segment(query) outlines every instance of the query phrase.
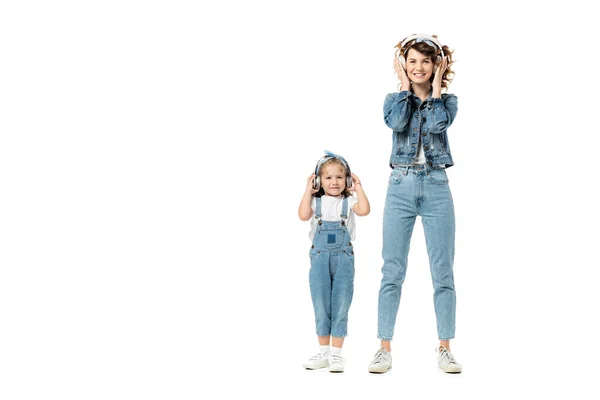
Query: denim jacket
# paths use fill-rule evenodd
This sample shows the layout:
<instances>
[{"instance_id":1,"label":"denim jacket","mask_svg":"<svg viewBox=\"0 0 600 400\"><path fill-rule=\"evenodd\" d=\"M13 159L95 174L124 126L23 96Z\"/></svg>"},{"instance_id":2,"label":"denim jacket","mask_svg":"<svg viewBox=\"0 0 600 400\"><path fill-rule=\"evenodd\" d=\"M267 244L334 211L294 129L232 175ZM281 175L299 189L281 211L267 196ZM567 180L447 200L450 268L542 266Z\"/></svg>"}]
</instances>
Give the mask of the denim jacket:
<instances>
[{"instance_id":1,"label":"denim jacket","mask_svg":"<svg viewBox=\"0 0 600 400\"><path fill-rule=\"evenodd\" d=\"M423 101L409 90L387 94L384 104L384 119L387 126L393 130L393 145L390 160L390 167L396 164L407 165L414 164L417 157L419 135L422 141L426 162L431 168L446 168L454 165L447 136L447 128L452 124L457 112L457 97L452 94L442 94L442 98L431 98L431 92L427 99Z\"/></svg>"}]
</instances>

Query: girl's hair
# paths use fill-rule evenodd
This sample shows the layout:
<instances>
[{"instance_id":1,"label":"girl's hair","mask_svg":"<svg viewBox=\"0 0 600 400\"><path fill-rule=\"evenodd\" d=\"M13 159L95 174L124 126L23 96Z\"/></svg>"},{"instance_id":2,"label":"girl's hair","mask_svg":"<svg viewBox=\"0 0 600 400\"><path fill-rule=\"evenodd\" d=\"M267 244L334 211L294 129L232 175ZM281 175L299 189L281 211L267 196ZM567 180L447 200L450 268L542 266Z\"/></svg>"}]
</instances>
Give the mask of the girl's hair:
<instances>
[{"instance_id":1,"label":"girl's hair","mask_svg":"<svg viewBox=\"0 0 600 400\"><path fill-rule=\"evenodd\" d=\"M344 172L344 184L346 180L346 167L342 161L337 158L331 158L321 164L318 171L319 176L321 176L321 174L325 166L335 164L339 165L343 168ZM323 188L322 184L320 190L316 193L313 195L316 197L320 197L324 195L325 193ZM351 196L351 192L349 190L346 186L342 194L345 197Z\"/></svg>"},{"instance_id":2,"label":"girl's hair","mask_svg":"<svg viewBox=\"0 0 600 400\"><path fill-rule=\"evenodd\" d=\"M435 58L442 54L437 47L433 47L425 42L419 42L409 41L403 48L401 40L395 47L402 57L406 59L408 52L411 48L431 58L432 62L435 62ZM451 69L451 65L453 64L452 55L453 52L446 45L442 45L443 52L447 59L447 67L442 77L442 82L441 84L443 92L447 92L448 86L452 81L455 73ZM434 77L433 73L429 82L433 82ZM436 34L431 36L437 39ZM434 74L437 67L434 67Z\"/></svg>"}]
</instances>

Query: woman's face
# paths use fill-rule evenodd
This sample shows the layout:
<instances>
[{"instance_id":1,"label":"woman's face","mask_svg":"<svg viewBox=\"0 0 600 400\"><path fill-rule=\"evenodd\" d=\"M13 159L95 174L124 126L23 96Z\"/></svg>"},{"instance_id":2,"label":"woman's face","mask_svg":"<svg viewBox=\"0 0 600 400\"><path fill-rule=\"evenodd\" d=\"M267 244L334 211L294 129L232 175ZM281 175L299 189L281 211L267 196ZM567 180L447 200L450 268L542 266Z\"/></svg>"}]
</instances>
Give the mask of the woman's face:
<instances>
[{"instance_id":1,"label":"woman's face","mask_svg":"<svg viewBox=\"0 0 600 400\"><path fill-rule=\"evenodd\" d=\"M406 70L408 78L414 83L418 84L428 82L433 73L435 66L430 57L423 54L412 48L408 52L406 58Z\"/></svg>"}]
</instances>

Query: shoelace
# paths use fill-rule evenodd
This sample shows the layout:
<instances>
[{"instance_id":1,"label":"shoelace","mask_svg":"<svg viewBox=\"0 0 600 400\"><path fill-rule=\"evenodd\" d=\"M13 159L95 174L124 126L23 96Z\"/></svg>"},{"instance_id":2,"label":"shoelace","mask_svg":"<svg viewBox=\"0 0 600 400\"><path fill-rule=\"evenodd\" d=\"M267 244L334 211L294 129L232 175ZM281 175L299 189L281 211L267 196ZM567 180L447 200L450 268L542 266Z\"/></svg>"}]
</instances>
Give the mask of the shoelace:
<instances>
[{"instance_id":1,"label":"shoelace","mask_svg":"<svg viewBox=\"0 0 600 400\"><path fill-rule=\"evenodd\" d=\"M444 348L445 349L440 350L441 355L442 359L446 360L448 364L454 363L455 365L456 363L456 361L453 356L448 350Z\"/></svg>"},{"instance_id":2,"label":"shoelace","mask_svg":"<svg viewBox=\"0 0 600 400\"><path fill-rule=\"evenodd\" d=\"M384 354L382 350L379 350L376 354L373 363L382 363L382 360L384 356Z\"/></svg>"}]
</instances>

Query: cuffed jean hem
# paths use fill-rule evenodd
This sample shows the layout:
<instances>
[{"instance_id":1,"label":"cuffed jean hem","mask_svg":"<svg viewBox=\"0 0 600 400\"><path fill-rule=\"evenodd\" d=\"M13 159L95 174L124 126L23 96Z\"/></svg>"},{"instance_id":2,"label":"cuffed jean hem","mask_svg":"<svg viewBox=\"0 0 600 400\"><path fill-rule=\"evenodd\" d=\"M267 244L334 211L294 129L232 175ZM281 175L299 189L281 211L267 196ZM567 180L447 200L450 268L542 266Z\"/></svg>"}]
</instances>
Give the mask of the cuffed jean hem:
<instances>
[{"instance_id":1,"label":"cuffed jean hem","mask_svg":"<svg viewBox=\"0 0 600 400\"><path fill-rule=\"evenodd\" d=\"M343 338L347 336L347 333L341 334L336 334L332 333L331 336L334 337Z\"/></svg>"},{"instance_id":2,"label":"cuffed jean hem","mask_svg":"<svg viewBox=\"0 0 600 400\"><path fill-rule=\"evenodd\" d=\"M347 333L341 334L330 333L322 334L318 332L317 335L318 336L324 336L341 337L339 338L346 337L347 335Z\"/></svg>"},{"instance_id":3,"label":"cuffed jean hem","mask_svg":"<svg viewBox=\"0 0 600 400\"><path fill-rule=\"evenodd\" d=\"M455 338L453 335L452 337L444 338L439 338L440 342L442 340L451 340Z\"/></svg>"},{"instance_id":4,"label":"cuffed jean hem","mask_svg":"<svg viewBox=\"0 0 600 400\"><path fill-rule=\"evenodd\" d=\"M392 340L391 336L390 338L384 337L378 335L378 339L385 341L390 341Z\"/></svg>"}]
</instances>

